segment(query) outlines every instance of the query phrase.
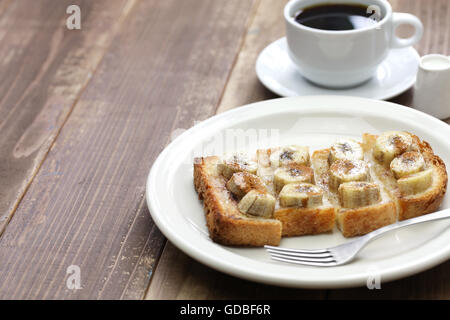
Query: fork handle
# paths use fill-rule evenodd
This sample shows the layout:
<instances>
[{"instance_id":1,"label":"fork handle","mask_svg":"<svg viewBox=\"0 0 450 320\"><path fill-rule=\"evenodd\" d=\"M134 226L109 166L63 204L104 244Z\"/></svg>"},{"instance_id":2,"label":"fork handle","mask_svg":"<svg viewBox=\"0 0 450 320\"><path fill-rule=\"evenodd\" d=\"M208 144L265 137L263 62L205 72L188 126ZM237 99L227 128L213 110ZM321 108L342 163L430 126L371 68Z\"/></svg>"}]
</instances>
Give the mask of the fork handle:
<instances>
[{"instance_id":1,"label":"fork handle","mask_svg":"<svg viewBox=\"0 0 450 320\"><path fill-rule=\"evenodd\" d=\"M446 209L440 211L413 218L402 221L397 222L397 223L386 226L373 231L363 236L362 239L364 239L366 243L389 231L398 229L403 227L421 223L430 221L434 221L443 219L450 218L450 209Z\"/></svg>"}]
</instances>

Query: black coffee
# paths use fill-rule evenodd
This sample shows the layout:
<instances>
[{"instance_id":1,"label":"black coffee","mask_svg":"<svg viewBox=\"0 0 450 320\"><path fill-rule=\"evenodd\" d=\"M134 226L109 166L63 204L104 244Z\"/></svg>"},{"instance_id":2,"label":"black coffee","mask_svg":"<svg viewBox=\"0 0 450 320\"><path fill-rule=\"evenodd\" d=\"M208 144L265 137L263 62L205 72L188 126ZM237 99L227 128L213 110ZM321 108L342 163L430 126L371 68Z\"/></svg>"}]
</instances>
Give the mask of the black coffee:
<instances>
[{"instance_id":1,"label":"black coffee","mask_svg":"<svg viewBox=\"0 0 450 320\"><path fill-rule=\"evenodd\" d=\"M367 6L355 4L322 4L305 8L298 12L295 17L295 21L305 26L317 29L338 31L343 30L351 30L364 28L375 24L378 22L373 17L373 12L367 13Z\"/></svg>"}]
</instances>

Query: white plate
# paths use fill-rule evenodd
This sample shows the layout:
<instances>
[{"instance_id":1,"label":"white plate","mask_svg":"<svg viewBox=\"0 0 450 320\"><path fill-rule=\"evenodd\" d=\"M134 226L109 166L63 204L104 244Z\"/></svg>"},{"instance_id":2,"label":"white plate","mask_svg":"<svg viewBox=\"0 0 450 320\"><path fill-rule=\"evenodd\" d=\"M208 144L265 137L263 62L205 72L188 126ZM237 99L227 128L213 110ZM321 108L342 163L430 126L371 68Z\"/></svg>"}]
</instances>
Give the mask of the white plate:
<instances>
[{"instance_id":1,"label":"white plate","mask_svg":"<svg viewBox=\"0 0 450 320\"><path fill-rule=\"evenodd\" d=\"M220 114L198 124L177 137L157 158L148 177L146 193L147 201L153 220L168 239L177 247L193 258L217 270L239 277L259 282L290 287L325 288L347 287L365 285L369 277L380 277L382 283L419 272L447 260L450 256L450 221L437 221L394 231L368 245L351 264L328 268L304 267L270 260L269 256L263 248L242 248L222 246L211 241L208 236L202 205L193 187L193 156L214 154L240 149L239 144L222 149L221 145L235 133L258 134L262 143L259 147L297 143L311 146L312 150L328 146L337 139L343 137L360 138L363 132L378 133L388 130L408 130L428 141L436 152L450 165L450 126L430 116L415 110L388 102L353 97L331 96L309 96L269 100L242 107ZM336 230L332 234L286 238L282 239L281 246L297 248L325 248L348 241ZM450 208L450 200L447 194L441 208ZM264 139L265 132L275 140ZM251 144L252 150L258 146Z\"/></svg>"},{"instance_id":2,"label":"white plate","mask_svg":"<svg viewBox=\"0 0 450 320\"><path fill-rule=\"evenodd\" d=\"M317 95L338 95L353 96L377 99L386 100L398 95L411 87L415 82L420 56L414 48L410 47L390 50L387 58L382 62L378 68L375 76L370 80L359 86L347 89L329 89L315 85L308 81L302 76L288 56L286 38L282 38L272 43L261 52L256 63L256 73L259 79L268 89L281 96L288 97L294 96Z\"/></svg>"}]
</instances>

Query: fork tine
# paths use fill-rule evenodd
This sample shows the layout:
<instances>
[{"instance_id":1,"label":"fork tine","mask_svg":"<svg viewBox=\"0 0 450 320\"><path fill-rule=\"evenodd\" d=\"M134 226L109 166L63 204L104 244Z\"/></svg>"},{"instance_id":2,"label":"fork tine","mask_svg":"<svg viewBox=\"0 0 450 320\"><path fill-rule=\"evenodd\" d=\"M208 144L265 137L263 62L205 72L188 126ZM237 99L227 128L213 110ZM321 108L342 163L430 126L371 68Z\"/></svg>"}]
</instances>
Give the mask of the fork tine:
<instances>
[{"instance_id":1,"label":"fork tine","mask_svg":"<svg viewBox=\"0 0 450 320\"><path fill-rule=\"evenodd\" d=\"M271 256L274 257L292 260L298 261L317 262L336 262L336 261L333 256L321 257L314 257L296 256L288 255L276 253L271 253Z\"/></svg>"},{"instance_id":2,"label":"fork tine","mask_svg":"<svg viewBox=\"0 0 450 320\"><path fill-rule=\"evenodd\" d=\"M271 256L272 259L278 261L286 262L296 264L314 266L329 267L337 265L337 262L313 262L298 260L294 260L286 258L278 258L280 257Z\"/></svg>"},{"instance_id":3,"label":"fork tine","mask_svg":"<svg viewBox=\"0 0 450 320\"><path fill-rule=\"evenodd\" d=\"M272 255L272 253L282 255L297 257L314 258L323 258L332 257L332 255L330 252L322 253L306 253L302 251L295 252L289 251L276 250L269 248L266 250L269 251Z\"/></svg>"},{"instance_id":4,"label":"fork tine","mask_svg":"<svg viewBox=\"0 0 450 320\"><path fill-rule=\"evenodd\" d=\"M325 253L329 253L330 252L326 249L300 249L283 248L274 246L265 245L264 248L269 249L275 251L291 252L296 253L315 254Z\"/></svg>"}]
</instances>

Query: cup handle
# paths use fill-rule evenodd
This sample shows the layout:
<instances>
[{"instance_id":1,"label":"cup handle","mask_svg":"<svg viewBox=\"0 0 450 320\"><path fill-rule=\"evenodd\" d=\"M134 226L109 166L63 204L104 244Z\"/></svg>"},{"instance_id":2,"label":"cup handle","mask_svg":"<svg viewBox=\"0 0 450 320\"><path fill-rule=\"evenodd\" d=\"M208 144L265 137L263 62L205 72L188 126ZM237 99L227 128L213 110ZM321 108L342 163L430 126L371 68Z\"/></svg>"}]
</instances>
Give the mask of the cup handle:
<instances>
[{"instance_id":1,"label":"cup handle","mask_svg":"<svg viewBox=\"0 0 450 320\"><path fill-rule=\"evenodd\" d=\"M393 13L392 22L393 22L392 31L391 48L401 48L414 45L416 43L422 38L423 32L423 25L419 19L415 16L411 14L405 13ZM395 35L395 31L397 27L402 24L408 24L412 25L415 29L414 35L408 38L404 39L399 37Z\"/></svg>"}]
</instances>

